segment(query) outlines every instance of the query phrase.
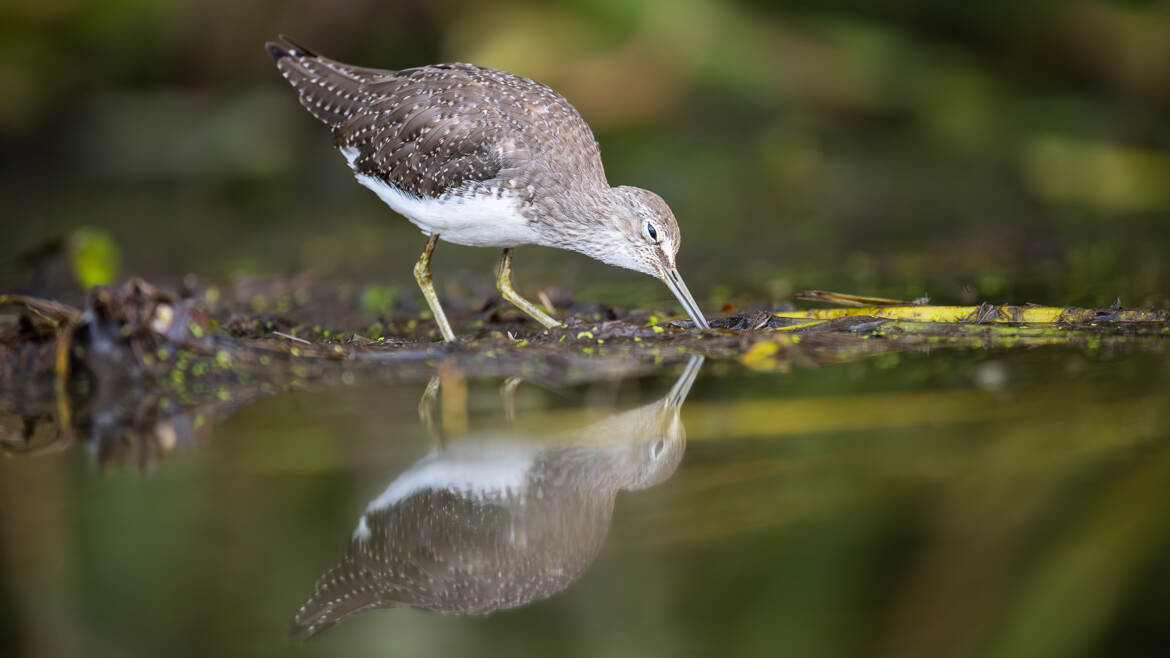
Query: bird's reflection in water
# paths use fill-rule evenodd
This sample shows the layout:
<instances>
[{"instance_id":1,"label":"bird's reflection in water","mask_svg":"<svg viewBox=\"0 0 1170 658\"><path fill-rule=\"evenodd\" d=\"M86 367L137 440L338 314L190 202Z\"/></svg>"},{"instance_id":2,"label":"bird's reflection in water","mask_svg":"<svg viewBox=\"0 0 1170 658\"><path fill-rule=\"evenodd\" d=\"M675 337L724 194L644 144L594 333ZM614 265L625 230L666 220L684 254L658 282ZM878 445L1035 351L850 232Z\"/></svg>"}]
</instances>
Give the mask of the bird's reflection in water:
<instances>
[{"instance_id":1,"label":"bird's reflection in water","mask_svg":"<svg viewBox=\"0 0 1170 658\"><path fill-rule=\"evenodd\" d=\"M664 399L556 437L466 437L449 443L403 472L369 505L359 521L342 562L322 575L294 620L290 633L314 635L362 611L380 608L411 607L449 614L483 614L527 604L561 592L582 575L602 547L612 517L617 491L648 488L672 476L685 451L685 433L678 414L703 361L693 357Z\"/></svg>"}]
</instances>

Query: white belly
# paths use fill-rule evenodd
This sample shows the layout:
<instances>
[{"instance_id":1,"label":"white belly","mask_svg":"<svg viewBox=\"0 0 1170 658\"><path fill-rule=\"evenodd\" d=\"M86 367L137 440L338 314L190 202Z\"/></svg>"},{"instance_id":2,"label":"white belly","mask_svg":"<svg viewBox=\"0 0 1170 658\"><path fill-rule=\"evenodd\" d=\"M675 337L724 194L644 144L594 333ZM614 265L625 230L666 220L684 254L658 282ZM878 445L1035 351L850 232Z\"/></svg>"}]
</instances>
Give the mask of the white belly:
<instances>
[{"instance_id":1,"label":"white belly","mask_svg":"<svg viewBox=\"0 0 1170 658\"><path fill-rule=\"evenodd\" d=\"M466 198L446 197L441 199L419 198L406 193L378 178L354 172L358 182L371 190L392 209L405 217L427 234L439 234L442 240L461 245L487 247L510 247L536 243L536 236L527 219L520 214L520 200L514 197L475 196ZM340 150L352 167L358 153L354 147Z\"/></svg>"},{"instance_id":2,"label":"white belly","mask_svg":"<svg viewBox=\"0 0 1170 658\"><path fill-rule=\"evenodd\" d=\"M472 498L499 497L508 494L517 498L523 495L527 487L528 477L542 446L519 444L508 441L494 441L481 437L469 437L453 443L443 452L429 455L398 476L378 497L370 502L353 535L360 539L368 539L370 532L365 515L391 507L418 492L428 490L450 491L462 497Z\"/></svg>"}]
</instances>

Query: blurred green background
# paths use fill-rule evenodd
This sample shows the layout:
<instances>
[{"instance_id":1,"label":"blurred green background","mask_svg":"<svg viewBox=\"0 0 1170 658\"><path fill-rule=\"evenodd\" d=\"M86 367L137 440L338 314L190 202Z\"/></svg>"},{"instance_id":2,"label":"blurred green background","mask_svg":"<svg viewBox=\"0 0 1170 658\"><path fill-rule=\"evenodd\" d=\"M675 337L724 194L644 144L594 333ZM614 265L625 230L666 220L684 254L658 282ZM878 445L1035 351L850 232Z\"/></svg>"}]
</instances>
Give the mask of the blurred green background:
<instances>
[{"instance_id":1,"label":"blurred green background","mask_svg":"<svg viewBox=\"0 0 1170 658\"><path fill-rule=\"evenodd\" d=\"M86 260L84 283L140 275L171 285L189 273L216 283L244 274L286 274L307 271L341 279L391 284L415 296L408 270L423 242L417 231L354 183L323 128L302 110L261 47L283 32L336 59L389 69L455 59L503 69L546 82L570 98L596 130L611 182L649 187L668 199L683 227L682 269L704 305L779 303L795 290L817 288L950 302L981 301L1100 305L1120 296L1127 305L1170 304L1170 120L1170 2L1011 2L764 2L581 0L561 3L343 0L328 2L1 0L0 13L0 288L66 294L36 265L45 253L91 253L113 245L114 260ZM519 286L563 285L580 300L627 304L667 302L666 292L656 282L563 253L529 247L518 254ZM487 296L495 251L446 246L436 255L437 276L447 295Z\"/></svg>"},{"instance_id":2,"label":"blurred green background","mask_svg":"<svg viewBox=\"0 0 1170 658\"><path fill-rule=\"evenodd\" d=\"M684 231L680 267L706 310L780 304L807 287L913 299L927 292L937 302L1170 305L1170 2L763 2L583 0L561 3L440 1L0 0L0 289L78 299L84 286L139 275L166 286L309 273L348 284L367 311L418 303L410 270L424 239L353 180L323 127L301 109L262 46L282 32L334 58L387 69L462 59L536 78L567 95L597 131L611 182L653 188L671 204ZM663 485L619 498L609 541L584 579L548 602L486 618L464 619L403 610L366 615L303 647L282 635L319 573L337 560L365 503L430 446L415 417L422 382L276 395L200 429L200 447L155 465L149 476L126 467L100 475L85 447L0 463L0 654L37 656L278 655L582 655L1005 656L1162 655L1166 646L1170 532L1163 509L1170 483L1168 364L1162 343L1135 341L1130 345L895 354L819 368L752 375L731 363L709 363L682 413L691 440L682 467ZM565 252L522 247L517 256L517 286L563 288L582 301L674 307L661 283ZM659 398L671 383L667 374L552 391L523 384L520 411L551 413L561 424ZM495 250L442 246L434 263L441 294L467 300L492 295ZM471 411L500 426L497 380L471 382ZM0 408L0 434L14 438L28 420ZM112 404L106 423L142 410Z\"/></svg>"}]
</instances>

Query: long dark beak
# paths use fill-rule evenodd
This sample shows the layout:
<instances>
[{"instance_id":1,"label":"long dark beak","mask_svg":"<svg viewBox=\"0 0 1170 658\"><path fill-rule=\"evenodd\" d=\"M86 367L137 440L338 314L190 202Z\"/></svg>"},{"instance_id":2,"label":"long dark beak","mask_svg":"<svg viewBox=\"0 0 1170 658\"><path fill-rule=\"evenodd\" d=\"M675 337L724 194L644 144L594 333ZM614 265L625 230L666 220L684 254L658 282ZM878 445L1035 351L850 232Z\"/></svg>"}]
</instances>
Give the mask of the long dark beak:
<instances>
[{"instance_id":1,"label":"long dark beak","mask_svg":"<svg viewBox=\"0 0 1170 658\"><path fill-rule=\"evenodd\" d=\"M678 300L698 328L703 329L709 329L710 327L684 282L677 269L664 270L661 278Z\"/></svg>"}]
</instances>

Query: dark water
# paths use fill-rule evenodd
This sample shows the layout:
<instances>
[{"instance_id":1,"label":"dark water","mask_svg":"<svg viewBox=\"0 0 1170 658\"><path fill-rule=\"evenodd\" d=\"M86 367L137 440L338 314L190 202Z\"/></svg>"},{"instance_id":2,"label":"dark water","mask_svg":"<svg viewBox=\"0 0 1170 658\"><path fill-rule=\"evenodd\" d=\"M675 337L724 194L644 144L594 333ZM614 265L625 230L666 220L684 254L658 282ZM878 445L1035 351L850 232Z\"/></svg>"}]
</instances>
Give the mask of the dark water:
<instances>
[{"instance_id":1,"label":"dark water","mask_svg":"<svg viewBox=\"0 0 1170 658\"><path fill-rule=\"evenodd\" d=\"M121 447L80 443L48 454L17 455L18 418L2 418L8 457L0 461L0 630L6 656L580 655L1007 656L1157 655L1169 637L1164 602L1170 591L1170 527L1165 500L1170 487L1170 360L1162 352L1105 354L1044 348L1033 350L895 355L780 374L751 374L732 364L707 361L689 391L684 363L667 364L658 376L548 390L524 382L502 395L500 379L466 381L448 372L423 422L418 405L426 383L367 384L269 397L215 422L186 418L123 434ZM352 615L305 642L309 624L330 625L350 611ZM296 636L287 634L318 586Z\"/></svg>"}]
</instances>

